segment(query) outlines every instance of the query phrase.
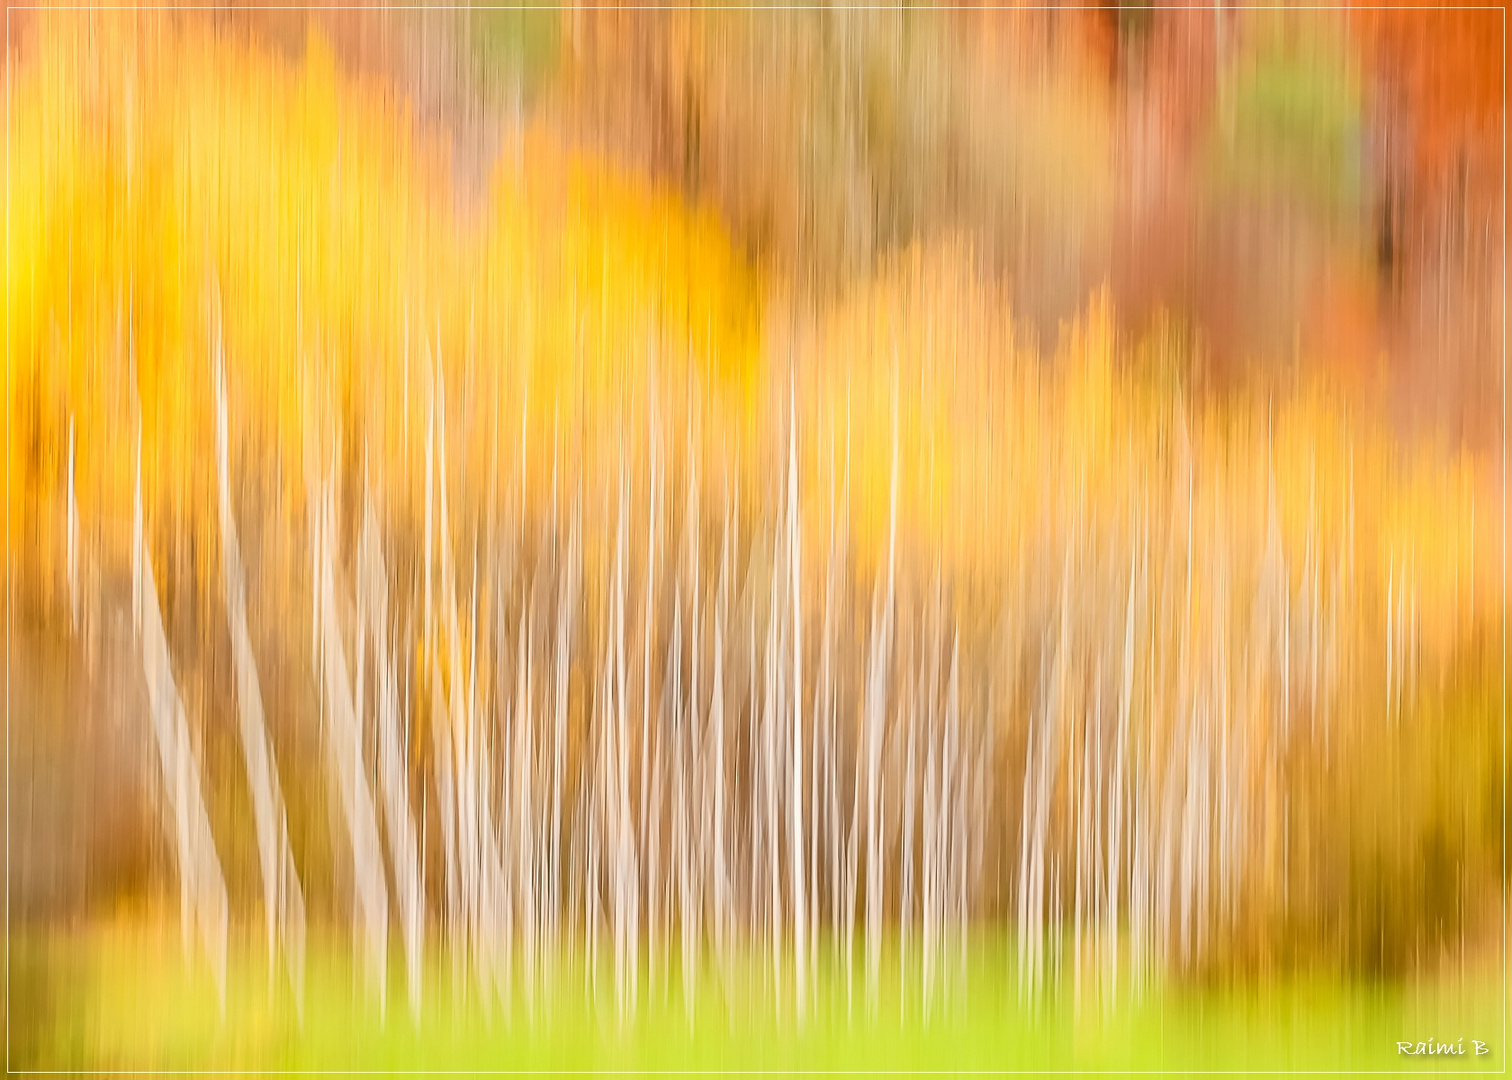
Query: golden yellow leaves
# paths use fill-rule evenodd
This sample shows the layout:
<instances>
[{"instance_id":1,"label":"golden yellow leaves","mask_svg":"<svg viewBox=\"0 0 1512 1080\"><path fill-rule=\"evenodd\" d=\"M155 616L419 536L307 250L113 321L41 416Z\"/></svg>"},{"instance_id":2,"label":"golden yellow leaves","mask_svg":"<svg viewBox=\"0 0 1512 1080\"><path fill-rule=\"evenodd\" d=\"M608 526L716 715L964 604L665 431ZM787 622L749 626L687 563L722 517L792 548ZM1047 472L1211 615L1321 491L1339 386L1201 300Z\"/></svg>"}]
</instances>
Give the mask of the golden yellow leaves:
<instances>
[{"instance_id":1,"label":"golden yellow leaves","mask_svg":"<svg viewBox=\"0 0 1512 1080\"><path fill-rule=\"evenodd\" d=\"M126 36L101 23L91 49L81 36L47 32L14 81L9 218L16 225L7 257L6 408L14 419L8 463L39 455L48 467L12 479L18 509L49 516L56 502L67 416L77 416L82 462L107 470L116 514L130 502L131 463L140 430L146 489L173 503L210 504L200 453L210 429L210 326L223 333L235 444L246 442L264 468L283 460L285 512L301 504L298 462L311 429L327 432L322 449L384 460L390 509L401 516L420 499L425 422L440 371L455 428L451 459L464 499L492 492L486 472L501 439L518 444L522 416L533 421L525 442L561 440L566 464L593 449L607 466L621 448L603 425L652 391L675 403L723 386L734 409L755 399L760 311L758 289L710 214L686 214L675 200L531 140L514 173L505 168L481 223L460 216L443 148L380 88L346 81L317 37L297 71L243 46L189 28Z\"/></svg>"},{"instance_id":2,"label":"golden yellow leaves","mask_svg":"<svg viewBox=\"0 0 1512 1080\"><path fill-rule=\"evenodd\" d=\"M1293 593L1328 559L1343 582L1338 618L1408 603L1426 644L1446 650L1502 598L1490 555L1499 548L1500 511L1476 504L1475 470L1467 463L1402 458L1390 434L1346 422L1322 390L1279 402L1242 400L1218 409L1126 365L1107 297L1097 297L1047 360L1016 342L1004 298L982 284L960 244L905 252L869 285L813 322L743 264L715 216L524 130L502 148L488 204L474 217L457 205L444 146L380 88L347 80L317 38L297 71L237 44L182 30L132 36L48 37L13 74L6 335L13 545L19 520L57 520L67 427L75 423L83 512L120 517L129 504L139 430L148 500L189 521L210 510L210 309L223 332L235 457L282 477L282 514L297 515L306 442L320 431L320 453L383 463L380 498L396 523L419 520L431 402L444 402L449 490L462 511L504 496L520 475L519 500L541 500L550 482L611 493L626 462L646 460L652 415L671 444L697 427L709 478L718 442L751 484L770 481L767 451L783 443L789 400L799 409L800 488L807 505L845 508L859 571L878 565L895 505L900 544L939 559L941 572L1026 573L1055 549L1121 559L1149 531L1186 530L1196 545L1257 565L1273 518ZM828 533L828 513L804 513L810 531ZM791 341L773 331L774 315L791 316Z\"/></svg>"}]
</instances>

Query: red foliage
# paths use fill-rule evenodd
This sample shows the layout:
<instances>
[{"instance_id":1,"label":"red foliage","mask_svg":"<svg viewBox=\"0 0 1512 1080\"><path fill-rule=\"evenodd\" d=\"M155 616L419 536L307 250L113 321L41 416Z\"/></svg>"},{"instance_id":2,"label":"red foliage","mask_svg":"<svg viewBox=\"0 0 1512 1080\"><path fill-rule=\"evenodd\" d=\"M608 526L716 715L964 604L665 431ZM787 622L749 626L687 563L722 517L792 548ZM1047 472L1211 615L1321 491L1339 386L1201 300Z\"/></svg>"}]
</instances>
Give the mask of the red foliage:
<instances>
[{"instance_id":1,"label":"red foliage","mask_svg":"<svg viewBox=\"0 0 1512 1080\"><path fill-rule=\"evenodd\" d=\"M1404 165L1412 194L1409 199L1418 207L1440 204L1445 197L1462 200L1480 211L1500 205L1505 46L1503 9L1381 10L1352 11L1351 20L1365 62L1373 112L1405 143Z\"/></svg>"}]
</instances>

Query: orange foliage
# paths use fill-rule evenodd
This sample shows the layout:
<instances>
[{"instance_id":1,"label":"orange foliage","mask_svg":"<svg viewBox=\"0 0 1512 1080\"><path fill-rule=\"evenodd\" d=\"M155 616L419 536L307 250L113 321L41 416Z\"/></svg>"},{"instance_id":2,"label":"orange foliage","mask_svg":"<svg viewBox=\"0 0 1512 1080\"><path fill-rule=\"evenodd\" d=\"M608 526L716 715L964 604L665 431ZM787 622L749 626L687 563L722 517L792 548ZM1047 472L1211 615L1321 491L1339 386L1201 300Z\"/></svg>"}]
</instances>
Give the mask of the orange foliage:
<instances>
[{"instance_id":1,"label":"orange foliage","mask_svg":"<svg viewBox=\"0 0 1512 1080\"><path fill-rule=\"evenodd\" d=\"M1481 206L1499 196L1504 82L1504 12L1498 9L1388 10L1375 9L1352 12L1352 19L1368 65L1387 99L1375 103L1391 111L1393 121L1409 130L1409 167L1423 198L1441 194L1448 185L1462 184L1464 195Z\"/></svg>"}]
</instances>

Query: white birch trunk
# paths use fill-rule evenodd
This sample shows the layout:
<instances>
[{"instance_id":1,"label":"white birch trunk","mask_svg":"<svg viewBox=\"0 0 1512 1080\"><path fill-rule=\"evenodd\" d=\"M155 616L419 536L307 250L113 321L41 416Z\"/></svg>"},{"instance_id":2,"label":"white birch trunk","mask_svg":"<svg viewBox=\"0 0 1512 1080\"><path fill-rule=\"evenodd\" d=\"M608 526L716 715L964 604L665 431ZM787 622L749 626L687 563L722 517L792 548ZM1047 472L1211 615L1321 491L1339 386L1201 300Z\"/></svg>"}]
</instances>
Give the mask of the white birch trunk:
<instances>
[{"instance_id":1,"label":"white birch trunk","mask_svg":"<svg viewBox=\"0 0 1512 1080\"><path fill-rule=\"evenodd\" d=\"M139 446L134 519L134 623L140 647L153 730L164 781L180 879L182 936L186 954L196 930L210 964L222 1015L225 1011L228 920L227 892L214 843L189 734L187 716L172 675L170 655L156 589L155 576L144 539Z\"/></svg>"},{"instance_id":2,"label":"white birch trunk","mask_svg":"<svg viewBox=\"0 0 1512 1080\"><path fill-rule=\"evenodd\" d=\"M270 966L270 991L278 963L278 949L281 939L297 1009L302 1014L304 973L305 911L303 896L290 845L286 813L271 743L266 732L265 716L246 617L245 577L229 494L227 401L217 339L217 417L218 503L223 555L223 583L231 641L241 744L251 792L264 896Z\"/></svg>"}]
</instances>

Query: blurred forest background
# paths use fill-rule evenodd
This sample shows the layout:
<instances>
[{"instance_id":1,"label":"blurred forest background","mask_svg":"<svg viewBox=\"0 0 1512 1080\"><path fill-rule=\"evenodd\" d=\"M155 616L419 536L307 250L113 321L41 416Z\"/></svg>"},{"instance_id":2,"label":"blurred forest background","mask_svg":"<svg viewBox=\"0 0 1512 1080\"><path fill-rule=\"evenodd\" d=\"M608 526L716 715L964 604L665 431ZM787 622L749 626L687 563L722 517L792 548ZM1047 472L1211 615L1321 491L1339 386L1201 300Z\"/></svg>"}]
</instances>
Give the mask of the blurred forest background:
<instances>
[{"instance_id":1,"label":"blurred forest background","mask_svg":"<svg viewBox=\"0 0 1512 1080\"><path fill-rule=\"evenodd\" d=\"M969 236L979 272L1006 284L1017 315L1048 336L1106 283L1122 324L1139 329L1160 311L1201 342L1211 379L1265 378L1256 368L1310 358L1404 425L1484 448L1496 442L1499 411L1499 247L1503 49L1497 11L1346 4L1332 13L1222 4L1204 11L1113 5L879 10L624 11L587 5L550 10L241 10L234 3L174 17L247 39L296 63L315 30L347 73L381 78L421 122L446 132L460 198L483 189L508 130L543 127L568 146L591 149L713 211L750 259L823 297L872 272L891 253L951 235ZM10 21L9 59L22 57L46 11L18 10Z\"/></svg>"},{"instance_id":2,"label":"blurred forest background","mask_svg":"<svg viewBox=\"0 0 1512 1080\"><path fill-rule=\"evenodd\" d=\"M759 942L801 1012L827 963L873 994L885 940L918 938L925 990L985 926L1012 937L1021 988L1064 976L1109 994L1131 973L1242 980L1303 966L1393 978L1496 955L1504 918L1504 12L1491 10L1077 7L751 10L265 10L228 4L191 10L9 11L6 343L10 920L28 933L168 912L221 974L241 927L299 983L306 927L339 926L384 986L392 935L416 1002L423 955L441 947L491 994L533 979L571 941L632 1009L639 963L694 979L704 954ZM18 967L7 1008L33 1042L70 1001L42 959Z\"/></svg>"}]
</instances>

